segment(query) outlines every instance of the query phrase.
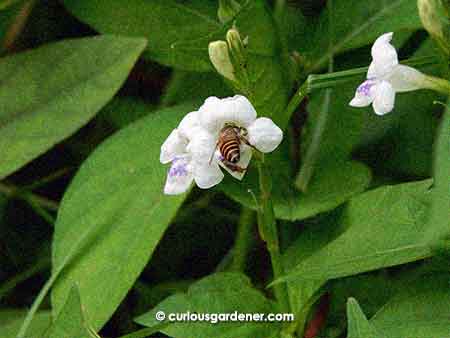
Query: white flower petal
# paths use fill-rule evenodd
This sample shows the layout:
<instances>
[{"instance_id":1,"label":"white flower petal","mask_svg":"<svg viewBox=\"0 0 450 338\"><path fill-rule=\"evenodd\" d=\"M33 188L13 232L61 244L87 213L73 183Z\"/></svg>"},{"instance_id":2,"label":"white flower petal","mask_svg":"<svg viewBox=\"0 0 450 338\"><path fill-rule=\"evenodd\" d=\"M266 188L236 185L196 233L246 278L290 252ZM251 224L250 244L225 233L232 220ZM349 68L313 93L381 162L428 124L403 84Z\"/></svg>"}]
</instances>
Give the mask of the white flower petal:
<instances>
[{"instance_id":1,"label":"white flower petal","mask_svg":"<svg viewBox=\"0 0 450 338\"><path fill-rule=\"evenodd\" d=\"M281 142L283 138L283 133L281 129L270 119L265 117L257 118L247 129L248 133L248 139L249 143L255 147L260 151L264 153L271 152L276 149Z\"/></svg>"},{"instance_id":2,"label":"white flower petal","mask_svg":"<svg viewBox=\"0 0 450 338\"><path fill-rule=\"evenodd\" d=\"M214 161L210 164L208 163L200 165L199 163L194 166L194 177L195 181L199 188L203 189L207 189L212 187L220 183L224 177L224 175L220 169L216 161Z\"/></svg>"},{"instance_id":3,"label":"white flower petal","mask_svg":"<svg viewBox=\"0 0 450 338\"><path fill-rule=\"evenodd\" d=\"M236 164L239 168L247 169L248 166L250 162L252 155L252 148L246 145L242 144L241 143L240 155L240 159ZM223 161L219 161L219 165L222 167L235 178L241 181L247 171L241 171L243 172L233 170L222 162ZM218 158L221 158L221 154L218 150L216 154Z\"/></svg>"},{"instance_id":4,"label":"white flower petal","mask_svg":"<svg viewBox=\"0 0 450 338\"><path fill-rule=\"evenodd\" d=\"M199 115L198 111L195 111L188 113L181 121L178 127L178 128L180 135L181 135L189 140L195 135L198 127L200 127L199 119Z\"/></svg>"},{"instance_id":5,"label":"white flower petal","mask_svg":"<svg viewBox=\"0 0 450 338\"><path fill-rule=\"evenodd\" d=\"M221 99L214 97L209 97L199 109L199 117L201 125L210 132L216 134L221 130L226 123L228 123L247 128L256 118L257 114L254 108L247 98L241 95L237 95L232 97Z\"/></svg>"},{"instance_id":6,"label":"white flower petal","mask_svg":"<svg viewBox=\"0 0 450 338\"><path fill-rule=\"evenodd\" d=\"M422 84L425 78L424 74L414 68L407 66L399 64L393 70L387 79L391 84L396 92L403 92L416 90L422 88Z\"/></svg>"},{"instance_id":7,"label":"white flower petal","mask_svg":"<svg viewBox=\"0 0 450 338\"><path fill-rule=\"evenodd\" d=\"M162 145L160 155L160 162L164 164L171 162L174 158L183 154L186 152L187 140L180 135L178 129L174 129Z\"/></svg>"},{"instance_id":8,"label":"white flower petal","mask_svg":"<svg viewBox=\"0 0 450 338\"><path fill-rule=\"evenodd\" d=\"M376 85L375 98L373 104L373 109L377 115L383 115L390 112L394 108L395 98L395 92L391 84L387 81L383 81Z\"/></svg>"},{"instance_id":9,"label":"white flower petal","mask_svg":"<svg viewBox=\"0 0 450 338\"><path fill-rule=\"evenodd\" d=\"M209 163L214 153L216 148L217 142L216 138L211 134L203 129L198 128L196 135L194 135L186 148L189 153L191 154L193 161L198 163L205 164Z\"/></svg>"},{"instance_id":10,"label":"white flower petal","mask_svg":"<svg viewBox=\"0 0 450 338\"><path fill-rule=\"evenodd\" d=\"M168 172L166 182L164 189L164 193L168 195L175 195L183 193L187 191L192 183L193 179L192 167L190 163L189 157L184 156L182 157L178 157L173 160L172 165Z\"/></svg>"},{"instance_id":11,"label":"white flower petal","mask_svg":"<svg viewBox=\"0 0 450 338\"><path fill-rule=\"evenodd\" d=\"M376 81L370 80L365 80L357 89L354 98L350 101L349 105L355 107L364 107L369 105L372 103L375 96L375 92L374 88L376 87Z\"/></svg>"},{"instance_id":12,"label":"white flower petal","mask_svg":"<svg viewBox=\"0 0 450 338\"><path fill-rule=\"evenodd\" d=\"M393 34L392 32L381 35L375 42L372 47L371 54L372 54L373 62L372 68L370 70L370 78L374 77L378 78L382 78L389 74L398 63L398 58L397 53L394 47L389 43L392 39ZM368 73L368 79L369 77L369 71Z\"/></svg>"}]
</instances>

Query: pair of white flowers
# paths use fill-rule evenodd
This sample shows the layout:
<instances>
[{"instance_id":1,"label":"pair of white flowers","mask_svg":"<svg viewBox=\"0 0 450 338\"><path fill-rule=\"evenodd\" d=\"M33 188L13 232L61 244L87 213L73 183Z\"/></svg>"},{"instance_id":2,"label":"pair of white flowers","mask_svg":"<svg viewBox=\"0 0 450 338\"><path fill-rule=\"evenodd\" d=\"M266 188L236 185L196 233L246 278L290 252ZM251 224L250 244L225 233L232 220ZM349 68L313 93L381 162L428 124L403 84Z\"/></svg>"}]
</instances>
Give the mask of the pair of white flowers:
<instances>
[{"instance_id":1,"label":"pair of white flowers","mask_svg":"<svg viewBox=\"0 0 450 338\"><path fill-rule=\"evenodd\" d=\"M163 193L171 195L180 194L188 190L193 181L202 189L210 188L221 182L224 177L221 167L240 180L246 172L233 170L226 165L218 147L219 135L223 128L230 125L242 128L246 133L246 138L250 146L240 141L240 159L235 165L245 169L248 165L252 156L252 146L263 153L271 152L281 143L283 136L281 129L273 123L271 119L263 117L257 118L257 114L253 106L244 96L236 95L237 96L221 99L214 97L209 97L199 109L186 115L177 128L173 130L161 147L160 160L162 164L171 163Z\"/></svg>"}]
</instances>

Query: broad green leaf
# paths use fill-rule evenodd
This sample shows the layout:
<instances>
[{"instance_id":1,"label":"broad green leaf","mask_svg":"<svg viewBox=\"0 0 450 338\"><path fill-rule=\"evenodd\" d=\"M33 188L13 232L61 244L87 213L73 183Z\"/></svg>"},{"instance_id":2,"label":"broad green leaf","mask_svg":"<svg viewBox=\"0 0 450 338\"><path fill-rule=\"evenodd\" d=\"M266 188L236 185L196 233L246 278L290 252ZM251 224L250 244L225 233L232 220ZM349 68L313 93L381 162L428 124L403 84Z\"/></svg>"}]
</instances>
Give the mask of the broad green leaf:
<instances>
[{"instance_id":1,"label":"broad green leaf","mask_svg":"<svg viewBox=\"0 0 450 338\"><path fill-rule=\"evenodd\" d=\"M430 180L421 181L382 187L359 195L351 199L346 205L344 212L338 221L347 229L341 235L303 261L284 277L279 280L306 279L332 279L356 274L367 271L411 262L431 256L431 249L424 243L423 235L428 229L425 223L430 197L429 188L431 184Z\"/></svg>"},{"instance_id":2,"label":"broad green leaf","mask_svg":"<svg viewBox=\"0 0 450 338\"><path fill-rule=\"evenodd\" d=\"M371 318L370 322L376 329L379 332L390 338L406 337L411 338L450 338L450 318L448 314L450 303L449 274L435 274L424 276L413 283L404 286L402 290L396 295Z\"/></svg>"},{"instance_id":3,"label":"broad green leaf","mask_svg":"<svg viewBox=\"0 0 450 338\"><path fill-rule=\"evenodd\" d=\"M225 34L232 24L236 26L243 38L248 38L248 71L250 78L253 103L260 114L271 117L284 128L287 124L289 117L281 115L286 105L289 85L286 80L281 60L277 34L271 14L262 0L248 2L237 15L233 22L225 25L220 24L216 18L217 2L195 0L188 3L174 0L157 0L153 1L133 0L127 2L99 0L92 1L82 0L66 0L65 4L77 17L86 22L102 33L117 33L145 37L149 40L147 56L163 64L184 70L201 71L213 71L208 54L208 44L212 41L225 39Z\"/></svg>"},{"instance_id":4,"label":"broad green leaf","mask_svg":"<svg viewBox=\"0 0 450 338\"><path fill-rule=\"evenodd\" d=\"M450 138L449 134L450 128L450 99L447 103L447 107L442 119L436 144L434 151L434 167L433 172L434 183L432 193L432 201L428 225L428 230L426 234L426 240L433 241L450 235L450 155Z\"/></svg>"},{"instance_id":5,"label":"broad green leaf","mask_svg":"<svg viewBox=\"0 0 450 338\"><path fill-rule=\"evenodd\" d=\"M69 293L66 301L58 315L55 319L49 331L48 338L59 338L63 337L78 338L85 338L87 337L94 338L98 337L89 329L89 325L84 315L78 287L74 286Z\"/></svg>"},{"instance_id":6,"label":"broad green leaf","mask_svg":"<svg viewBox=\"0 0 450 338\"><path fill-rule=\"evenodd\" d=\"M222 26L217 18L217 1L205 0L178 1L174 0L130 0L125 2L118 0L65 0L64 4L76 17L85 22L101 33L111 33L125 35L146 37L149 42L145 56L164 64L187 70L211 70L207 49L210 40L217 40L218 33L222 31Z\"/></svg>"},{"instance_id":7,"label":"broad green leaf","mask_svg":"<svg viewBox=\"0 0 450 338\"><path fill-rule=\"evenodd\" d=\"M407 0L390 0L368 1L363 2L356 0L334 0L333 3L331 19L333 24L332 35L333 46L331 53L335 55L347 50L373 43L378 36L384 33L394 31L414 31L420 29L422 25L418 14L416 1ZM305 53L310 60L311 66L309 68L315 71L324 66L329 58L329 54L324 52L328 50L329 36L329 14L326 8L322 13L312 32L306 32L304 42L299 46L301 54Z\"/></svg>"},{"instance_id":8,"label":"broad green leaf","mask_svg":"<svg viewBox=\"0 0 450 338\"><path fill-rule=\"evenodd\" d=\"M353 196L365 190L369 184L371 177L370 170L365 165L355 161L335 162L329 162L320 166L311 182L307 192L303 193L296 189L292 172L290 168L290 162L286 153L287 150L285 146L283 149L278 149L272 154L267 155L274 183L272 192L275 214L277 218L288 220L297 220L307 218L335 208ZM256 209L254 199L248 190L252 190L254 194L259 195L258 180L256 168L250 167L243 181L239 182L228 178L219 188L234 199L248 207Z\"/></svg>"},{"instance_id":9,"label":"broad green leaf","mask_svg":"<svg viewBox=\"0 0 450 338\"><path fill-rule=\"evenodd\" d=\"M349 298L347 304L348 329L348 333L347 338L380 338L382 337L369 322L364 314L357 301L353 298Z\"/></svg>"},{"instance_id":10,"label":"broad green leaf","mask_svg":"<svg viewBox=\"0 0 450 338\"><path fill-rule=\"evenodd\" d=\"M323 335L327 337L332 336L331 332L344 332L347 326L346 315L347 300L350 298L356 298L361 305L366 316L370 318L385 304L407 283L415 276L416 270L411 271L406 269L392 276L383 270L341 278L330 281L327 285L327 291L330 296L330 304L329 313Z\"/></svg>"},{"instance_id":11,"label":"broad green leaf","mask_svg":"<svg viewBox=\"0 0 450 338\"><path fill-rule=\"evenodd\" d=\"M30 51L0 59L0 179L10 174L75 132L99 111L116 92L124 81L145 45L145 40L124 38L112 36L98 36L96 37L62 41Z\"/></svg>"},{"instance_id":12,"label":"broad green leaf","mask_svg":"<svg viewBox=\"0 0 450 338\"><path fill-rule=\"evenodd\" d=\"M173 73L170 81L166 89L162 99L163 105L168 106L188 101L198 101L200 105L203 100L210 96L224 97L228 96L232 96L232 92L226 85L222 78L217 73L209 72L201 73L180 71L176 69Z\"/></svg>"},{"instance_id":13,"label":"broad green leaf","mask_svg":"<svg viewBox=\"0 0 450 338\"><path fill-rule=\"evenodd\" d=\"M27 312L26 310L0 310L0 330L2 338L15 338L18 332ZM45 332L46 332L51 324L51 315L50 311L40 311L35 315L28 332L33 337L43 337Z\"/></svg>"},{"instance_id":14,"label":"broad green leaf","mask_svg":"<svg viewBox=\"0 0 450 338\"><path fill-rule=\"evenodd\" d=\"M98 118L105 120L112 124L115 127L119 129L124 127L137 120L149 114L154 110L156 110L156 106L151 106L140 99L135 97L125 97L119 96L112 99L99 113Z\"/></svg>"},{"instance_id":15,"label":"broad green leaf","mask_svg":"<svg viewBox=\"0 0 450 338\"><path fill-rule=\"evenodd\" d=\"M169 313L183 313L187 312L203 314L232 313L273 313L278 311L273 302L264 297L262 293L252 287L250 280L245 275L234 273L218 273L204 278L192 284L186 293L179 293L169 297L159 304L151 311L138 317L135 321L142 325L150 327L162 324L154 318L158 311L163 311L168 319ZM167 320L163 322L169 325L160 330L173 338L206 338L215 337L219 338L238 337L246 338L257 337L270 337L280 329L279 323L249 322L244 323L231 321L214 323L206 322L171 322Z\"/></svg>"},{"instance_id":16,"label":"broad green leaf","mask_svg":"<svg viewBox=\"0 0 450 338\"><path fill-rule=\"evenodd\" d=\"M282 259L285 273L289 273L295 267L333 240L345 230L341 224L337 224L336 220L340 211L335 211L312 222L303 228L298 238L291 244L283 255ZM291 307L294 313L298 313L310 298L325 284L326 280L322 279L316 280L296 280L287 283Z\"/></svg>"},{"instance_id":17,"label":"broad green leaf","mask_svg":"<svg viewBox=\"0 0 450 338\"><path fill-rule=\"evenodd\" d=\"M90 244L77 249L79 253L76 259L62 274L51 293L54 313L59 312L73 284L78 285L86 314L94 330L100 329L109 318L125 296L148 261L168 225L184 199L184 195L178 196L167 196L162 194L167 168L159 163L159 154L161 145L170 132L193 107L185 105L161 110L141 119L118 132L101 145L82 166L63 197L55 228L53 247L53 271L57 271L72 247L84 236L90 233Z\"/></svg>"}]
</instances>

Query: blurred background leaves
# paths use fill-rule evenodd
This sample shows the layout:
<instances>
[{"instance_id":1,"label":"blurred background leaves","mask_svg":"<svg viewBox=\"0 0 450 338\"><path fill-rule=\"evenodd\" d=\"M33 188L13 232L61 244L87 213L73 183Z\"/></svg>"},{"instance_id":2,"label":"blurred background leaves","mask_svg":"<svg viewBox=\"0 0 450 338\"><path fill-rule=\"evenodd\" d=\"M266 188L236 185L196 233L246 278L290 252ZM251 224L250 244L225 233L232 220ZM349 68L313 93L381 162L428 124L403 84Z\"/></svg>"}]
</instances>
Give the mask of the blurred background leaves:
<instances>
[{"instance_id":1,"label":"blurred background leaves","mask_svg":"<svg viewBox=\"0 0 450 338\"><path fill-rule=\"evenodd\" d=\"M209 41L222 40L233 23L248 40L248 66L254 103L260 115L269 116L285 128L285 140L279 150L266 158L274 176L274 198L292 307L308 330L316 315L326 318L316 334L326 337L369 337L375 333L387 337L449 337L445 315L450 299L445 287L448 283L449 190L448 101L428 90L398 95L394 112L380 118L370 110L347 107L361 76L328 92L317 90L289 117L284 110L289 98L310 72L324 72L331 54L337 71L369 65L371 44L378 35L391 30L401 59L422 56L440 57L440 51L423 30L415 1L404 0L363 2L336 0L326 6L326 1L299 0L281 1L238 1L241 9L232 20L221 24L217 16L219 1L161 1L8 0L0 2L0 207L0 329L3 337L15 337L30 305L49 276L65 265L50 298L46 297L27 331L34 336L88 335L115 338L136 331L137 336L154 335L137 324L152 326L152 311L167 307L173 311L239 308L250 312L273 311L272 290L264 287L272 280L269 259L253 226L242 271L233 275L220 273L233 267L233 246L242 209L256 207L252 194L258 194L256 170L251 167L241 185L228 177L213 191L194 189L185 197L164 197L161 192L167 168L158 162L160 144L185 113L197 108L207 96L233 96L233 89L212 69L207 52ZM176 325L158 329L173 337L223 336L224 326ZM252 337L260 330L268 335L280 330L276 325L250 325L233 332L235 336ZM429 74L448 77L448 58L421 70ZM311 174L304 190L301 177L306 167ZM312 162L305 160L313 150Z\"/></svg>"}]
</instances>

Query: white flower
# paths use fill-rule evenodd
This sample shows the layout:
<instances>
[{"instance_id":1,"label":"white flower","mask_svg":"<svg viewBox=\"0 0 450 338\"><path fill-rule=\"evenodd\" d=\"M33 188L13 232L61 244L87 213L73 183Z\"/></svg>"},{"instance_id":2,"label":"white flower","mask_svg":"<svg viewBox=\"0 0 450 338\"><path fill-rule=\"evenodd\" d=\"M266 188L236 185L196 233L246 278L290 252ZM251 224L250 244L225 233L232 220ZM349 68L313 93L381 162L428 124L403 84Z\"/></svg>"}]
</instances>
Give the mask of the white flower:
<instances>
[{"instance_id":1,"label":"white flower","mask_svg":"<svg viewBox=\"0 0 450 338\"><path fill-rule=\"evenodd\" d=\"M394 108L395 96L396 92L405 92L419 89L424 87L424 83L426 76L417 70L411 67L399 64L396 49L389 43L392 40L393 32L384 34L377 38L371 49L372 60L367 73L367 80L360 85L357 89L354 97L349 104L355 107L364 107L372 104L376 114L383 115L389 112Z\"/></svg>"},{"instance_id":2,"label":"white flower","mask_svg":"<svg viewBox=\"0 0 450 338\"><path fill-rule=\"evenodd\" d=\"M212 137L201 128L198 122L198 112L191 112L184 117L177 128L173 130L161 147L160 158L160 162L164 164L172 163L168 173L164 190L165 194L173 195L180 194L188 190L193 180L201 188L209 188L220 182L223 178L223 174L220 170L216 170L214 165L201 160L205 155L205 151L209 151L211 147Z\"/></svg>"},{"instance_id":3,"label":"white flower","mask_svg":"<svg viewBox=\"0 0 450 338\"><path fill-rule=\"evenodd\" d=\"M187 114L177 128L173 130L161 147L160 160L162 164L171 163L164 189L164 194L179 194L188 190L193 180L201 188L206 189L216 185L221 182L224 176L219 166L221 166L236 178L242 179L252 156L252 147L264 153L273 151L282 141L283 134L280 128L275 125L272 120L264 117L256 118L256 112L252 105L245 97L239 95L229 98L221 99L214 97L208 98L198 111ZM221 154L219 143L219 137L224 127L231 128L239 135L239 162L227 161L226 154Z\"/></svg>"},{"instance_id":4,"label":"white flower","mask_svg":"<svg viewBox=\"0 0 450 338\"><path fill-rule=\"evenodd\" d=\"M240 95L235 95L237 96L220 99L216 97L209 97L199 109L199 123L207 132L211 134L214 140L213 144L215 149L219 141L220 134L224 127L231 126L240 129L241 138L240 149L240 159L235 163L231 163L224 158L225 154L221 154L220 149L216 149L214 158L220 166L226 170L234 177L238 179L242 179L252 156L252 147L264 153L272 152L281 142L283 137L283 133L279 127L275 125L271 119L263 117L257 119L257 114L254 108L247 98Z\"/></svg>"}]
</instances>

